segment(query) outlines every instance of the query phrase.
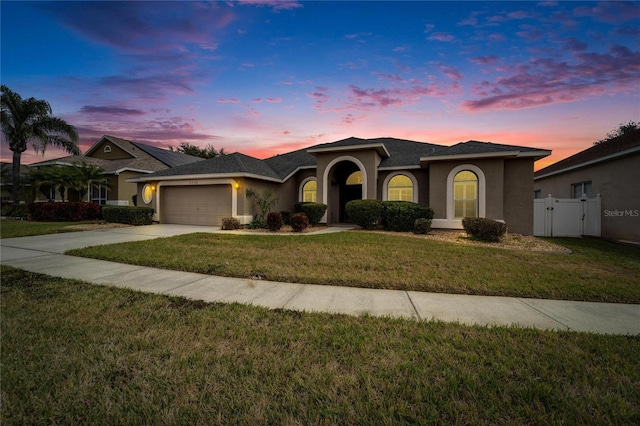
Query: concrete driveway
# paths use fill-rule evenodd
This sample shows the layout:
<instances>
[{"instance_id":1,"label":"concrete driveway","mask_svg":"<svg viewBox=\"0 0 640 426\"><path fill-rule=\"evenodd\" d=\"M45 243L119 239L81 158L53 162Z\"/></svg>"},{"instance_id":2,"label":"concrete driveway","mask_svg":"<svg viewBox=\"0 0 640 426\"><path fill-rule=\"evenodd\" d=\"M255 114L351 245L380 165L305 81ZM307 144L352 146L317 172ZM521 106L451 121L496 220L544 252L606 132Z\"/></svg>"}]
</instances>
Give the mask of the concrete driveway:
<instances>
[{"instance_id":1,"label":"concrete driveway","mask_svg":"<svg viewBox=\"0 0 640 426\"><path fill-rule=\"evenodd\" d=\"M271 308L363 315L385 316L486 325L512 325L557 330L569 330L613 334L640 335L640 305L547 300L505 297L459 295L392 290L380 290L277 282L239 278L230 278L136 266L63 255L66 250L90 246L151 239L198 232L221 232L219 228L181 225L157 225L57 234L0 240L0 262L5 265L58 277L79 279L97 284L114 286L155 293L173 295L212 302L236 302ZM339 232L345 228L330 228L323 232Z\"/></svg>"}]
</instances>

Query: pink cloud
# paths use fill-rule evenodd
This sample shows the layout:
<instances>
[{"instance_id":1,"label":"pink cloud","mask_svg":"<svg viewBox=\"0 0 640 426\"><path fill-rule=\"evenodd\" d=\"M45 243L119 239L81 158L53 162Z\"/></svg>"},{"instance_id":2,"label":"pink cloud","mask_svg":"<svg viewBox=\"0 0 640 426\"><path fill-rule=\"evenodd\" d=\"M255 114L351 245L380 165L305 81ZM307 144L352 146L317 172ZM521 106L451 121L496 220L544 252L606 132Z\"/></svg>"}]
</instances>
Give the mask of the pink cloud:
<instances>
[{"instance_id":1,"label":"pink cloud","mask_svg":"<svg viewBox=\"0 0 640 426\"><path fill-rule=\"evenodd\" d=\"M423 97L438 97L445 96L447 92L436 85L415 85L409 88L396 87L379 89L369 88L364 89L354 85L347 86L351 92L346 108L350 109L367 110L374 108L386 108L392 106L397 106L411 104Z\"/></svg>"},{"instance_id":2,"label":"pink cloud","mask_svg":"<svg viewBox=\"0 0 640 426\"><path fill-rule=\"evenodd\" d=\"M272 7L275 10L289 10L303 7L303 5L296 1L284 0L238 0L238 3L243 5L264 6Z\"/></svg>"},{"instance_id":3,"label":"pink cloud","mask_svg":"<svg viewBox=\"0 0 640 426\"><path fill-rule=\"evenodd\" d=\"M576 17L590 17L595 20L609 23L618 24L640 18L640 6L637 2L627 1L611 1L609 2L600 2L592 6L580 6L575 8L573 12Z\"/></svg>"},{"instance_id":4,"label":"pink cloud","mask_svg":"<svg viewBox=\"0 0 640 426\"><path fill-rule=\"evenodd\" d=\"M283 99L284 98L278 97L280 98L266 98L265 101L269 103L281 103Z\"/></svg>"},{"instance_id":5,"label":"pink cloud","mask_svg":"<svg viewBox=\"0 0 640 426\"><path fill-rule=\"evenodd\" d=\"M138 109L134 109L126 108L115 106L104 106L86 105L81 108L80 113L87 114L115 115L128 115L126 116L135 115L145 115L144 111Z\"/></svg>"},{"instance_id":6,"label":"pink cloud","mask_svg":"<svg viewBox=\"0 0 640 426\"><path fill-rule=\"evenodd\" d=\"M218 99L217 102L220 103L240 103L240 101L238 99L234 98L231 98L227 99Z\"/></svg>"},{"instance_id":7,"label":"pink cloud","mask_svg":"<svg viewBox=\"0 0 640 426\"><path fill-rule=\"evenodd\" d=\"M520 109L550 104L576 101L603 94L638 90L637 85L640 80L640 53L619 45L612 45L607 53L573 52L577 62L570 63L549 58L533 58L529 63L509 70L510 76L497 78L494 82L484 81L472 87L472 92L481 99L469 100L462 103L462 109L469 111L477 111L491 109Z\"/></svg>"},{"instance_id":8,"label":"pink cloud","mask_svg":"<svg viewBox=\"0 0 640 426\"><path fill-rule=\"evenodd\" d=\"M478 65L488 65L493 64L499 61L499 58L496 56L482 56L478 57L473 57L468 59L469 61Z\"/></svg>"},{"instance_id":9,"label":"pink cloud","mask_svg":"<svg viewBox=\"0 0 640 426\"><path fill-rule=\"evenodd\" d=\"M455 40L454 36L453 35L442 32L436 32L427 37L428 41L429 40L444 42L451 42Z\"/></svg>"},{"instance_id":10,"label":"pink cloud","mask_svg":"<svg viewBox=\"0 0 640 426\"><path fill-rule=\"evenodd\" d=\"M252 102L257 103L261 103L262 101L262 99L260 98L256 98L252 99Z\"/></svg>"}]
</instances>

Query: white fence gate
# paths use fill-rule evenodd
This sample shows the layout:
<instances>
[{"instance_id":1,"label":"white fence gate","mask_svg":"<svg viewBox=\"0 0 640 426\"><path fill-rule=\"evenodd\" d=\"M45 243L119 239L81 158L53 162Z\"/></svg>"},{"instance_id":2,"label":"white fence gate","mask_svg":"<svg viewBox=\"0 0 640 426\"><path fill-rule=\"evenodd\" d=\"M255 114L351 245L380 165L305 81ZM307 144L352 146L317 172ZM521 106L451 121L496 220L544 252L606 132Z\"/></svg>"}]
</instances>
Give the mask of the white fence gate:
<instances>
[{"instance_id":1,"label":"white fence gate","mask_svg":"<svg viewBox=\"0 0 640 426\"><path fill-rule=\"evenodd\" d=\"M601 197L586 199L557 199L550 196L546 199L534 199L534 236L561 237L601 236Z\"/></svg>"}]
</instances>

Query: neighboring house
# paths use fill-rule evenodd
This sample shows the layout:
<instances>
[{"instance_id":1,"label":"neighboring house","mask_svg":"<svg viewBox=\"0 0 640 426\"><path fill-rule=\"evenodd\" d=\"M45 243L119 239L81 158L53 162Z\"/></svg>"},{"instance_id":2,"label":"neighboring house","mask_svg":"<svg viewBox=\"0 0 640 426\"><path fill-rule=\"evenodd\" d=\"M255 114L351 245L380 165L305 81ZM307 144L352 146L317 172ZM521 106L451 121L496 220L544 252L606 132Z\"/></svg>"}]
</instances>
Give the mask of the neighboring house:
<instances>
[{"instance_id":1,"label":"neighboring house","mask_svg":"<svg viewBox=\"0 0 640 426\"><path fill-rule=\"evenodd\" d=\"M550 196L556 198L591 198L600 196L602 205L601 236L605 238L634 240L640 242L640 131L636 131L596 145L538 171L534 174L534 196L541 199Z\"/></svg>"},{"instance_id":2,"label":"neighboring house","mask_svg":"<svg viewBox=\"0 0 640 426\"><path fill-rule=\"evenodd\" d=\"M95 187L86 195L88 199L82 201L92 201L100 204L123 205L131 205L133 195L137 193L136 184L127 182L126 180L139 176L187 164L203 161L204 159L119 138L105 135L86 151L84 155L78 156L74 155L31 164L28 166L34 168L48 165L71 166L84 163L103 169L107 184ZM56 194L53 190L47 198L44 194L38 194L39 199L55 199ZM72 201L79 201L77 194L71 193L67 198Z\"/></svg>"},{"instance_id":3,"label":"neighboring house","mask_svg":"<svg viewBox=\"0 0 640 426\"><path fill-rule=\"evenodd\" d=\"M1 205L12 203L12 163L4 162L0 162L0 189ZM33 201L32 189L31 186L22 185L20 197L21 202ZM20 175L21 179L25 179L29 172L28 166L20 164Z\"/></svg>"},{"instance_id":4,"label":"neighboring house","mask_svg":"<svg viewBox=\"0 0 640 426\"><path fill-rule=\"evenodd\" d=\"M155 208L155 220L160 222L219 226L222 217L237 217L244 225L252 219L256 211L253 200L245 195L247 187L259 192L272 188L280 199L274 210L292 210L298 201L313 201L326 204L328 208L323 221L329 223L345 222L345 203L355 199L407 200L431 206L435 213L433 226L437 228L462 229L461 220L466 216L485 217L505 221L511 232L533 234L533 162L548 155L551 151L532 148L471 141L449 147L392 138L363 139L353 138L315 146L262 160L237 153L140 176L128 180L138 184L138 205Z\"/></svg>"}]
</instances>

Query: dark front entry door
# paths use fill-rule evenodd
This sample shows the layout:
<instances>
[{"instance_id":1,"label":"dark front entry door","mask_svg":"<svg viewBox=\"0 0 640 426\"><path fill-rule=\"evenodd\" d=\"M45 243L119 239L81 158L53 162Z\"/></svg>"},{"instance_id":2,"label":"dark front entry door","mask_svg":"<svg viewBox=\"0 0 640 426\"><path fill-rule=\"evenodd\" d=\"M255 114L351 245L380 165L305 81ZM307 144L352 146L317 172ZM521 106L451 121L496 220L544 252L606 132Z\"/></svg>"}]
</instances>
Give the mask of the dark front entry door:
<instances>
[{"instance_id":1,"label":"dark front entry door","mask_svg":"<svg viewBox=\"0 0 640 426\"><path fill-rule=\"evenodd\" d=\"M350 222L345 210L345 206L349 201L362 199L362 185L352 185L342 184L340 190L340 203L339 222Z\"/></svg>"}]
</instances>

